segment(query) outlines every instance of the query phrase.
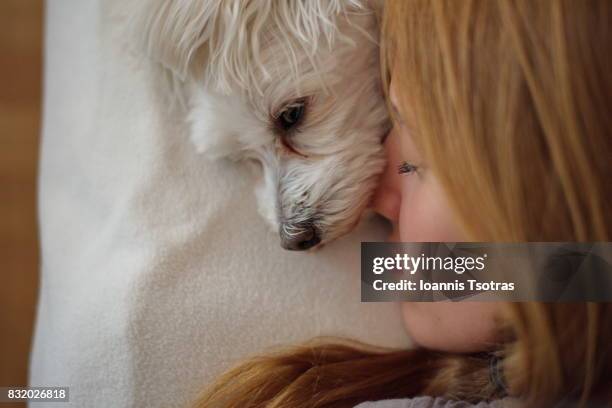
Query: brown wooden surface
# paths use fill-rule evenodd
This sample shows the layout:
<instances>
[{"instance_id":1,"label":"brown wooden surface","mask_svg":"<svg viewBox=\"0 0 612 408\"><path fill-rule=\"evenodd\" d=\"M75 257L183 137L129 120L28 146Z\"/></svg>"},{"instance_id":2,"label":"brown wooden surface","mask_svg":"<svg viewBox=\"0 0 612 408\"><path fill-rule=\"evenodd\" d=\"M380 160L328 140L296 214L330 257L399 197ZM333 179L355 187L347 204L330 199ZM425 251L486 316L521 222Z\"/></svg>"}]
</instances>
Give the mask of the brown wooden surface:
<instances>
[{"instance_id":1,"label":"brown wooden surface","mask_svg":"<svg viewBox=\"0 0 612 408\"><path fill-rule=\"evenodd\" d=\"M42 30L43 8L42 0L0 0L0 279L0 386L23 386L27 384L27 367L37 290L39 257L38 253L36 207L36 180L40 119ZM0 408L18 407L25 404L0 403Z\"/></svg>"}]
</instances>

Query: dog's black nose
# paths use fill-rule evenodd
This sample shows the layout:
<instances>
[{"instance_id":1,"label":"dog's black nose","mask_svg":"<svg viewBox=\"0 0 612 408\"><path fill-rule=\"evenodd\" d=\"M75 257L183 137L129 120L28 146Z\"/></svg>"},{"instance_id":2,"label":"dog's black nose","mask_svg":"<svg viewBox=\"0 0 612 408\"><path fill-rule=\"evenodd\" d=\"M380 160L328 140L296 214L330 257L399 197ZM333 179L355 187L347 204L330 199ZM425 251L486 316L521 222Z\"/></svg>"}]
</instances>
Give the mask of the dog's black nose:
<instances>
[{"instance_id":1,"label":"dog's black nose","mask_svg":"<svg viewBox=\"0 0 612 408\"><path fill-rule=\"evenodd\" d=\"M320 236L316 228L312 226L309 226L301 228L294 233L288 233L285 228L281 226L280 231L281 245L284 249L291 250L306 250L315 246L321 242Z\"/></svg>"}]
</instances>

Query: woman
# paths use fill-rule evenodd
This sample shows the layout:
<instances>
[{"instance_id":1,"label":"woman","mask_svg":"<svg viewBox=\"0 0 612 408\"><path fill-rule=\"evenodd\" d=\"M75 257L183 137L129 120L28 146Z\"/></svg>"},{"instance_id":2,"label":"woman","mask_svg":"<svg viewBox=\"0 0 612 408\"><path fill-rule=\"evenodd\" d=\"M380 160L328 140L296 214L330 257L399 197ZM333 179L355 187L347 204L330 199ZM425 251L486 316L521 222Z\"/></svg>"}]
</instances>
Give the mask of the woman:
<instances>
[{"instance_id":1,"label":"woman","mask_svg":"<svg viewBox=\"0 0 612 408\"><path fill-rule=\"evenodd\" d=\"M612 234L610 164L612 153L612 66L610 61L612 5L609 1L417 1L397 0L387 2L384 25L384 61L389 73L389 93L395 124L386 142L389 164L373 203L374 209L392 222L394 239L405 241L609 241ZM429 396L476 402L511 396L523 406L548 407L566 401L587 406L612 402L612 306L603 303L545 304L535 303L407 303L403 305L406 326L420 347L411 351L381 350L352 342L320 341L250 361L225 374L202 397L197 407L350 407L364 401Z\"/></svg>"}]
</instances>

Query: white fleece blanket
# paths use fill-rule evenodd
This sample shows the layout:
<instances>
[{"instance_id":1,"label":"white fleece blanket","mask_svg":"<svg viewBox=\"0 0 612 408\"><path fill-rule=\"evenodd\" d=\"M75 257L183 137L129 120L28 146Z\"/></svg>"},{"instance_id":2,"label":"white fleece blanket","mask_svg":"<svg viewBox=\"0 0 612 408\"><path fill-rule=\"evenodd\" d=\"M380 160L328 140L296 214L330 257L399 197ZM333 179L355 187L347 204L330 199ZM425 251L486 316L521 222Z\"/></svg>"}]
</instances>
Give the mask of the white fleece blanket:
<instances>
[{"instance_id":1,"label":"white fleece blanket","mask_svg":"<svg viewBox=\"0 0 612 408\"><path fill-rule=\"evenodd\" d=\"M227 162L212 163L197 155L191 146L180 117L172 117L156 89L150 66L131 55L121 35L122 20L107 17L113 2L105 0L56 0L47 2L44 119L40 173L39 205L42 254L42 279L30 373L31 386L70 386L70 407L179 407L193 399L199 389L230 364L275 345L293 343L320 335L346 336L381 345L408 345L396 304L360 304L359 241L383 239L382 227L374 221L366 222L357 232L315 253L291 253L280 249L277 235L267 228L256 213L251 176L242 166ZM50 408L65 404L49 403Z\"/></svg>"}]
</instances>

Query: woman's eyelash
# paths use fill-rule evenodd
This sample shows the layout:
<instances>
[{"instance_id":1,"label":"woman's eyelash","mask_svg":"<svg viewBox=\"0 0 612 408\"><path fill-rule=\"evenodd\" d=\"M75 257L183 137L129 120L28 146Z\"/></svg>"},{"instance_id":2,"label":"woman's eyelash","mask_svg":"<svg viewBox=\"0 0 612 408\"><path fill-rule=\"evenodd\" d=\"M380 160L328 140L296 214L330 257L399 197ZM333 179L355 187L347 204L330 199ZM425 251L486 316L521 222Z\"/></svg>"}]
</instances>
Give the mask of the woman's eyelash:
<instances>
[{"instance_id":1,"label":"woman's eyelash","mask_svg":"<svg viewBox=\"0 0 612 408\"><path fill-rule=\"evenodd\" d=\"M410 174L416 172L418 169L418 167L414 165L407 162L402 162L398 167L398 173L401 174Z\"/></svg>"}]
</instances>

